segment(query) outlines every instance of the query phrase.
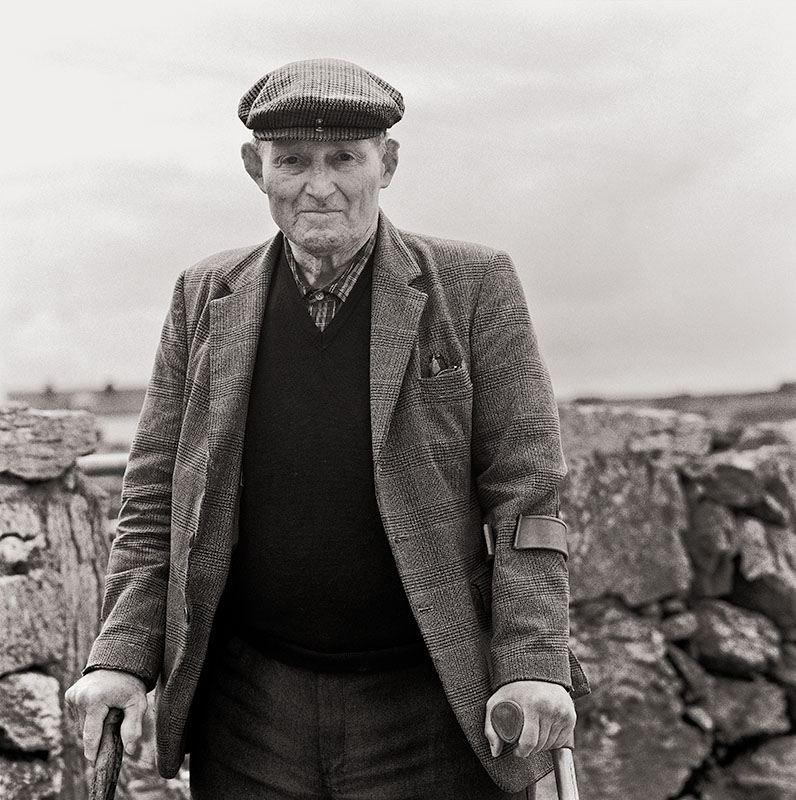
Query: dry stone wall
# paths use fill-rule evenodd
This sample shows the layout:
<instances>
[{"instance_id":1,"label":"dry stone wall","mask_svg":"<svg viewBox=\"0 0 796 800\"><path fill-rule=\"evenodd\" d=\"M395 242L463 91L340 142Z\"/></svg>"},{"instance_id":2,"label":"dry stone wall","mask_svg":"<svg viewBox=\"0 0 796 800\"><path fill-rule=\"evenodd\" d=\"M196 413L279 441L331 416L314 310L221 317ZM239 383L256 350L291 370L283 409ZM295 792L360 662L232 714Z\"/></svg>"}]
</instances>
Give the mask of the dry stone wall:
<instances>
[{"instance_id":1,"label":"dry stone wall","mask_svg":"<svg viewBox=\"0 0 796 800\"><path fill-rule=\"evenodd\" d=\"M20 406L0 410L0 643L0 800L75 800L86 797L83 761L76 742L73 722L63 710L63 692L79 675L96 632L108 547L105 531L105 498L73 468L76 457L93 450L98 438L92 417L82 412L35 412Z\"/></svg>"},{"instance_id":2,"label":"dry stone wall","mask_svg":"<svg viewBox=\"0 0 796 800\"><path fill-rule=\"evenodd\" d=\"M0 644L0 800L83 800L87 794L87 771L75 722L63 707L63 691L79 677L98 629L110 540L107 525L108 496L75 468L76 458L94 450L98 440L93 416L82 412L37 411L18 405L0 409ZM152 700L144 722L144 734L134 754L124 759L116 800L184 800L188 796L186 776L168 781L159 778L155 767Z\"/></svg>"},{"instance_id":3,"label":"dry stone wall","mask_svg":"<svg viewBox=\"0 0 796 800\"><path fill-rule=\"evenodd\" d=\"M566 406L561 408L562 434L571 472L562 487L562 513L571 529L572 647L581 659L592 684L592 694L578 703L577 762L583 800L702 798L706 800L794 800L796 794L796 446L773 426L739 431L712 429L702 417L671 412L599 406Z\"/></svg>"},{"instance_id":4,"label":"dry stone wall","mask_svg":"<svg viewBox=\"0 0 796 800\"><path fill-rule=\"evenodd\" d=\"M600 406L561 408L562 430L570 471L562 489L562 511L571 531L572 645L590 677L593 693L578 703L577 761L582 800L741 800L795 800L796 786L796 446L776 429L716 430L695 415ZM85 798L84 767L71 720L63 713L62 692L78 676L97 628L108 543L105 531L105 498L73 466L76 457L93 449L97 438L89 415L70 412L37 412L17 407L0 411L0 692L0 800L39 800ZM153 772L150 730L137 758L127 759L119 799L186 797L184 782L162 782Z\"/></svg>"}]
</instances>

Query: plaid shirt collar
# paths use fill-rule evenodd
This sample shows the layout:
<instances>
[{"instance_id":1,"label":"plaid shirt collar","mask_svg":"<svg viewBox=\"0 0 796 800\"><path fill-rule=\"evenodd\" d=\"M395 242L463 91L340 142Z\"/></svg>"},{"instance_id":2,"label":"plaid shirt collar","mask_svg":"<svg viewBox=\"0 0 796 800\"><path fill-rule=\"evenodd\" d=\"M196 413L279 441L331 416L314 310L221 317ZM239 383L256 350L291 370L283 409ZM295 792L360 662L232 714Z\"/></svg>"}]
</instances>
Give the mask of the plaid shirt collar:
<instances>
[{"instance_id":1,"label":"plaid shirt collar","mask_svg":"<svg viewBox=\"0 0 796 800\"><path fill-rule=\"evenodd\" d=\"M363 271L374 249L376 240L376 230L354 257L347 268L335 279L324 287L315 288L308 285L305 281L291 250L289 241L284 237L285 256L301 295L305 298L315 293L333 294L341 303L346 300L357 280Z\"/></svg>"}]
</instances>

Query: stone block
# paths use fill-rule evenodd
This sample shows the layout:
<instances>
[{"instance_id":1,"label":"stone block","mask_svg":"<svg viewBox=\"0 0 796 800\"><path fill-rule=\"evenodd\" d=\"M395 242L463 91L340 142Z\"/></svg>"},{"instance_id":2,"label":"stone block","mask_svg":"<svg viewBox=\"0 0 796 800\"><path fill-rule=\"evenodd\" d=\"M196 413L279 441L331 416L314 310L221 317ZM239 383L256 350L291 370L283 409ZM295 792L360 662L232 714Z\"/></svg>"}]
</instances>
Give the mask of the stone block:
<instances>
[{"instance_id":1,"label":"stone block","mask_svg":"<svg viewBox=\"0 0 796 800\"><path fill-rule=\"evenodd\" d=\"M796 446L796 428L776 423L762 423L748 426L741 431L737 439L733 444L733 448L739 450L757 449L763 446L776 445Z\"/></svg>"},{"instance_id":2,"label":"stone block","mask_svg":"<svg viewBox=\"0 0 796 800\"><path fill-rule=\"evenodd\" d=\"M743 754L725 770L709 777L702 789L701 800L793 800L796 795L796 736L784 736L769 740Z\"/></svg>"},{"instance_id":3,"label":"stone block","mask_svg":"<svg viewBox=\"0 0 796 800\"><path fill-rule=\"evenodd\" d=\"M687 594L691 583L692 569L680 535L687 521L684 497L674 468L666 462L651 462L644 455L630 454L622 456L593 456L570 461L570 471L561 488L561 513L570 528L570 568L572 599L577 602L608 596L619 596L630 606L641 607L667 597Z\"/></svg>"},{"instance_id":4,"label":"stone block","mask_svg":"<svg viewBox=\"0 0 796 800\"><path fill-rule=\"evenodd\" d=\"M762 612L771 619L788 635L796 634L796 536L790 529L761 522L749 517L740 527L740 557L739 572L731 598L733 602L747 608Z\"/></svg>"},{"instance_id":5,"label":"stone block","mask_svg":"<svg viewBox=\"0 0 796 800\"><path fill-rule=\"evenodd\" d=\"M714 454L708 458L690 461L682 468L687 478L696 483L706 496L718 503L736 508L749 508L761 503L765 492L762 476L757 474L757 460L754 455L757 451L738 451L730 450Z\"/></svg>"},{"instance_id":6,"label":"stone block","mask_svg":"<svg viewBox=\"0 0 796 800\"><path fill-rule=\"evenodd\" d=\"M677 646L671 645L667 649L667 655L683 683L683 697L686 703L691 704L702 702L708 697L711 689L711 677L707 672L697 661Z\"/></svg>"},{"instance_id":7,"label":"stone block","mask_svg":"<svg viewBox=\"0 0 796 800\"><path fill-rule=\"evenodd\" d=\"M612 601L605 600L572 608L573 648L582 662L592 684L592 694L578 701L578 772L584 796L599 798L625 797L658 800L679 796L694 768L702 763L710 749L710 736L684 720L685 707L682 698L682 681L665 657L667 647L664 637L652 620L635 615Z\"/></svg>"},{"instance_id":8,"label":"stone block","mask_svg":"<svg viewBox=\"0 0 796 800\"><path fill-rule=\"evenodd\" d=\"M46 546L45 527L43 518L37 505L31 503L17 482L0 480L0 576L24 574L43 566L42 553Z\"/></svg>"},{"instance_id":9,"label":"stone block","mask_svg":"<svg viewBox=\"0 0 796 800\"><path fill-rule=\"evenodd\" d=\"M685 640L691 637L696 631L698 627L698 621L695 614L691 612L683 612L664 618L660 623L660 628L667 640L675 642Z\"/></svg>"},{"instance_id":10,"label":"stone block","mask_svg":"<svg viewBox=\"0 0 796 800\"><path fill-rule=\"evenodd\" d=\"M765 524L757 518L742 514L738 516L738 527L736 536L738 544L740 574L748 581L755 581L761 578L776 574L777 567L767 539Z\"/></svg>"},{"instance_id":11,"label":"stone block","mask_svg":"<svg viewBox=\"0 0 796 800\"><path fill-rule=\"evenodd\" d=\"M683 540L694 569L693 593L698 597L717 597L728 594L732 590L735 567L734 559L738 549L735 516L729 508L708 498L698 498L691 496L689 504L689 524L683 536Z\"/></svg>"},{"instance_id":12,"label":"stone block","mask_svg":"<svg viewBox=\"0 0 796 800\"><path fill-rule=\"evenodd\" d=\"M57 678L77 676L96 632L103 585L102 574L108 559L108 543L105 533L105 498L77 475L67 488L62 481L29 484L7 477L0 477L0 542L13 542L16 549L3 550L7 557L0 569L0 633L3 645L0 649L0 674L44 666Z\"/></svg>"},{"instance_id":13,"label":"stone block","mask_svg":"<svg viewBox=\"0 0 796 800\"><path fill-rule=\"evenodd\" d=\"M61 692L78 677L97 632L104 571L108 558L109 543L105 533L105 498L73 468L62 475L45 480L41 470L35 473L40 478L27 482L6 472L0 475L0 677L0 796L0 800L77 800L86 796L85 766L72 725L61 724Z\"/></svg>"},{"instance_id":14,"label":"stone block","mask_svg":"<svg viewBox=\"0 0 796 800\"><path fill-rule=\"evenodd\" d=\"M60 750L62 717L60 701L61 695L60 685L56 679L38 672L27 672L10 674L0 678L0 751L53 754Z\"/></svg>"},{"instance_id":15,"label":"stone block","mask_svg":"<svg viewBox=\"0 0 796 800\"><path fill-rule=\"evenodd\" d=\"M784 689L759 677L751 681L717 677L712 682L707 706L707 710L714 722L717 742L728 745L737 743L745 739L765 735L769 736L789 732L790 722L787 712L787 699Z\"/></svg>"},{"instance_id":16,"label":"stone block","mask_svg":"<svg viewBox=\"0 0 796 800\"><path fill-rule=\"evenodd\" d=\"M713 719L708 711L702 705L691 705L686 708L685 713L685 718L697 726L701 730L707 733L713 733L715 726Z\"/></svg>"},{"instance_id":17,"label":"stone block","mask_svg":"<svg viewBox=\"0 0 796 800\"><path fill-rule=\"evenodd\" d=\"M684 414L669 410L647 409L614 405L586 405L562 404L559 409L563 447L567 460L597 453L604 455L619 455L630 453L693 455L700 456L708 453L711 446L711 432L705 418L695 414Z\"/></svg>"},{"instance_id":18,"label":"stone block","mask_svg":"<svg viewBox=\"0 0 796 800\"><path fill-rule=\"evenodd\" d=\"M39 759L21 760L10 758L0 753L0 800L53 800L60 798L63 781L63 763L58 759L47 760Z\"/></svg>"},{"instance_id":19,"label":"stone block","mask_svg":"<svg viewBox=\"0 0 796 800\"><path fill-rule=\"evenodd\" d=\"M688 611L688 604L683 598L677 597L670 597L672 598L667 598L661 602L662 611L664 615L673 615Z\"/></svg>"},{"instance_id":20,"label":"stone block","mask_svg":"<svg viewBox=\"0 0 796 800\"><path fill-rule=\"evenodd\" d=\"M773 670L772 675L779 683L788 688L796 690L796 643L790 642L785 642L782 646L782 654L780 660Z\"/></svg>"},{"instance_id":21,"label":"stone block","mask_svg":"<svg viewBox=\"0 0 796 800\"><path fill-rule=\"evenodd\" d=\"M711 499L737 509L745 509L752 515L777 524L786 525L796 525L796 453L792 447L771 445L743 451L729 450L698 459L692 458L683 460L680 465L683 475L692 482Z\"/></svg>"},{"instance_id":22,"label":"stone block","mask_svg":"<svg viewBox=\"0 0 796 800\"><path fill-rule=\"evenodd\" d=\"M62 611L62 599L58 588L40 576L16 575L0 577L0 629L3 633L3 645L0 649L0 674L23 670L42 665L49 665L57 661L63 652L66 633L64 626L65 622Z\"/></svg>"},{"instance_id":23,"label":"stone block","mask_svg":"<svg viewBox=\"0 0 796 800\"><path fill-rule=\"evenodd\" d=\"M780 658L781 637L774 623L760 613L743 609L721 600L701 600L693 607L698 621L697 630L691 638L691 644L699 661L708 668L724 674L741 677L751 677L759 673L766 673L776 665Z\"/></svg>"},{"instance_id":24,"label":"stone block","mask_svg":"<svg viewBox=\"0 0 796 800\"><path fill-rule=\"evenodd\" d=\"M74 464L78 456L88 454L96 448L99 436L97 426L93 416L83 411L54 411L34 410L18 404L0 407L0 474L6 474L28 480L49 480L60 476Z\"/></svg>"}]
</instances>

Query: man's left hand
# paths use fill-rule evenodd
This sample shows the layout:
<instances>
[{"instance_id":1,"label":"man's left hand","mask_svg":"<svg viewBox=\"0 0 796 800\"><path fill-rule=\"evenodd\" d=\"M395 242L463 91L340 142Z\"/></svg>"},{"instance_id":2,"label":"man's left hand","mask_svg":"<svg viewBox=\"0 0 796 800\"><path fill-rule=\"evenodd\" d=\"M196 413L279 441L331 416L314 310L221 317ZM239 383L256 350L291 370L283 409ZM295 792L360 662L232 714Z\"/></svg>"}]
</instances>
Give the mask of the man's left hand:
<instances>
[{"instance_id":1,"label":"man's left hand","mask_svg":"<svg viewBox=\"0 0 796 800\"><path fill-rule=\"evenodd\" d=\"M499 702L512 700L523 709L524 721L522 732L514 750L514 756L525 757L531 754L567 746L573 746L576 715L573 702L568 693L561 685L549 682L528 680L512 682L501 687L488 700L486 708L485 734L490 745L493 757L501 754L504 744L492 726L491 711Z\"/></svg>"}]
</instances>

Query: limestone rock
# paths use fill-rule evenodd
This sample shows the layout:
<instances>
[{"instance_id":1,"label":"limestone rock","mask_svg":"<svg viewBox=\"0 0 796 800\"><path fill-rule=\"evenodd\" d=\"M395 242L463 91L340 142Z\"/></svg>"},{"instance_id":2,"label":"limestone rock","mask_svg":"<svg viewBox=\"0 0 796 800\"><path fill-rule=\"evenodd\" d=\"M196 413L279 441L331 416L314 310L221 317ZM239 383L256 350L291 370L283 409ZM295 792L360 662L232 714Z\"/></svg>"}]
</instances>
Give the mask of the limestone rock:
<instances>
[{"instance_id":1,"label":"limestone rock","mask_svg":"<svg viewBox=\"0 0 796 800\"><path fill-rule=\"evenodd\" d=\"M743 451L729 450L698 459L692 458L681 462L681 469L685 477L692 481L711 499L737 509L748 509L753 515L776 524L789 525L796 523L796 452L792 447L771 445Z\"/></svg>"},{"instance_id":2,"label":"limestone rock","mask_svg":"<svg viewBox=\"0 0 796 800\"><path fill-rule=\"evenodd\" d=\"M787 714L787 701L784 689L761 678L749 681L718 677L713 679L707 709L714 722L717 740L724 744L732 744L751 737L787 733L790 728L790 721Z\"/></svg>"},{"instance_id":3,"label":"limestone rock","mask_svg":"<svg viewBox=\"0 0 796 800\"><path fill-rule=\"evenodd\" d=\"M33 569L43 567L42 552L46 544L44 523L37 507L28 501L19 484L7 481L0 483L0 576L7 575L26 574Z\"/></svg>"},{"instance_id":4,"label":"limestone rock","mask_svg":"<svg viewBox=\"0 0 796 800\"><path fill-rule=\"evenodd\" d=\"M0 475L6 474L29 480L46 480L58 477L73 465L77 457L93 451L98 443L98 430L93 416L83 411L56 411L34 410L18 404L0 408Z\"/></svg>"},{"instance_id":5,"label":"limestone rock","mask_svg":"<svg viewBox=\"0 0 796 800\"><path fill-rule=\"evenodd\" d=\"M777 568L769 545L764 523L757 518L745 515L739 515L737 535L738 549L740 556L739 567L741 575L748 581L755 581L761 578L775 574Z\"/></svg>"},{"instance_id":6,"label":"limestone rock","mask_svg":"<svg viewBox=\"0 0 796 800\"><path fill-rule=\"evenodd\" d=\"M792 720L796 721L796 643L792 642L784 642L782 649L782 655L781 659L772 672L772 676L778 683L784 687L787 696L789 715Z\"/></svg>"},{"instance_id":7,"label":"limestone rock","mask_svg":"<svg viewBox=\"0 0 796 800\"><path fill-rule=\"evenodd\" d=\"M33 753L55 753L61 749L61 725L60 686L55 678L36 672L10 674L0 678L0 750Z\"/></svg>"},{"instance_id":8,"label":"limestone rock","mask_svg":"<svg viewBox=\"0 0 796 800\"><path fill-rule=\"evenodd\" d=\"M742 677L751 677L755 674L768 672L778 661L780 656L780 635L775 626L768 618L759 613L739 608L721 600L702 600L696 604L694 609L698 622L698 629L690 640L700 662L709 668L721 673Z\"/></svg>"},{"instance_id":9,"label":"limestone rock","mask_svg":"<svg viewBox=\"0 0 796 800\"><path fill-rule=\"evenodd\" d=\"M592 694L578 701L578 770L581 785L588 788L588 796L596 798L628 797L661 800L679 795L694 767L702 763L709 750L709 736L683 720L685 709L681 696L681 680L665 658L666 642L653 621L632 614L613 601L604 600L572 609L573 648L582 662L592 684Z\"/></svg>"},{"instance_id":10,"label":"limestone rock","mask_svg":"<svg viewBox=\"0 0 796 800\"><path fill-rule=\"evenodd\" d=\"M785 642L782 647L782 654L781 659L772 672L773 677L782 685L796 692L796 643L792 642Z\"/></svg>"},{"instance_id":11,"label":"limestone rock","mask_svg":"<svg viewBox=\"0 0 796 800\"><path fill-rule=\"evenodd\" d=\"M796 535L789 529L749 519L741 528L742 541L741 546L740 575L736 581L732 601L747 608L757 610L765 614L785 631L792 629L796 632Z\"/></svg>"},{"instance_id":12,"label":"limestone rock","mask_svg":"<svg viewBox=\"0 0 796 800\"><path fill-rule=\"evenodd\" d=\"M673 615L688 611L688 606L683 598L675 597L667 598L661 602L662 611L664 615Z\"/></svg>"},{"instance_id":13,"label":"limestone rock","mask_svg":"<svg viewBox=\"0 0 796 800\"><path fill-rule=\"evenodd\" d=\"M753 454L757 451L746 452L730 450L714 454L710 457L691 462L683 468L686 476L697 484L708 497L719 503L738 508L748 508L761 503L765 492L762 478L756 473L757 462Z\"/></svg>"},{"instance_id":14,"label":"limestone rock","mask_svg":"<svg viewBox=\"0 0 796 800\"><path fill-rule=\"evenodd\" d=\"M701 702L708 698L711 690L711 677L699 663L677 646L671 645L667 649L667 654L677 673L683 681L683 697L686 703L692 704Z\"/></svg>"},{"instance_id":15,"label":"limestone rock","mask_svg":"<svg viewBox=\"0 0 796 800\"><path fill-rule=\"evenodd\" d=\"M68 489L59 481L27 485L16 479L0 477L0 540L16 539L27 548L28 557L22 566L17 562L16 574L0 574L0 674L55 664L50 674L69 682L78 676L96 632L109 545L104 532L105 498L77 474Z\"/></svg>"},{"instance_id":16,"label":"limestone rock","mask_svg":"<svg viewBox=\"0 0 796 800\"><path fill-rule=\"evenodd\" d=\"M701 597L718 597L729 593L732 588L735 569L734 558L738 550L735 517L729 508L708 498L697 499L692 497L689 506L690 517L688 527L683 536L684 544L694 566L694 595Z\"/></svg>"},{"instance_id":17,"label":"limestone rock","mask_svg":"<svg viewBox=\"0 0 796 800\"><path fill-rule=\"evenodd\" d=\"M750 513L754 514L760 519L766 522L781 526L787 526L791 525L794 518L792 512L773 494L766 492L761 503L757 506L750 509Z\"/></svg>"},{"instance_id":18,"label":"limestone rock","mask_svg":"<svg viewBox=\"0 0 796 800\"><path fill-rule=\"evenodd\" d=\"M23 575L0 577L0 629L3 633L3 645L0 649L0 673L7 673L56 662L63 651L66 633L62 614L60 593L57 588L41 579Z\"/></svg>"},{"instance_id":19,"label":"limestone rock","mask_svg":"<svg viewBox=\"0 0 796 800\"><path fill-rule=\"evenodd\" d=\"M32 708L46 706L50 711L39 715L36 722L27 728L13 714L13 703L7 703L5 719L0 718L5 746L36 748L0 759L0 799L77 800L86 796L85 765L72 724L61 724L57 751L53 743L55 735L52 719L58 711L62 691L79 676L96 633L109 544L105 531L105 497L75 471L71 470L61 478L28 483L8 475L0 475L0 535L2 559L0 570L0 674L21 673L3 680L12 695ZM31 688L29 682L43 680L51 683ZM13 682L23 679L30 693ZM46 760L37 756L49 748L50 755Z\"/></svg>"},{"instance_id":20,"label":"limestone rock","mask_svg":"<svg viewBox=\"0 0 796 800\"><path fill-rule=\"evenodd\" d=\"M708 453L711 446L711 433L706 420L697 414L685 414L667 410L647 409L613 405L580 405L562 404L559 409L563 447L568 460L597 453L604 455L619 455L627 453L667 453L685 455L703 455Z\"/></svg>"},{"instance_id":21,"label":"limestone rock","mask_svg":"<svg viewBox=\"0 0 796 800\"><path fill-rule=\"evenodd\" d=\"M767 741L736 759L724 773L717 776L702 789L702 800L793 800L796 796L796 736L784 736Z\"/></svg>"},{"instance_id":22,"label":"limestone rock","mask_svg":"<svg viewBox=\"0 0 796 800\"><path fill-rule=\"evenodd\" d=\"M59 759L45 760L40 759L20 760L9 758L0 753L0 800L53 800L62 796L61 792L63 780L63 766Z\"/></svg>"},{"instance_id":23,"label":"limestone rock","mask_svg":"<svg viewBox=\"0 0 796 800\"><path fill-rule=\"evenodd\" d=\"M715 725L712 717L708 711L703 707L699 705L691 705L686 708L685 714L685 718L696 725L699 729L707 733L713 732Z\"/></svg>"},{"instance_id":24,"label":"limestone rock","mask_svg":"<svg viewBox=\"0 0 796 800\"><path fill-rule=\"evenodd\" d=\"M691 612L684 612L664 618L660 624L660 629L668 641L681 641L690 638L696 631L698 627L698 621L695 614Z\"/></svg>"},{"instance_id":25,"label":"limestone rock","mask_svg":"<svg viewBox=\"0 0 796 800\"><path fill-rule=\"evenodd\" d=\"M737 439L733 444L733 448L739 450L757 449L762 446L775 445L796 445L795 429L780 423L761 423L759 424L751 425L743 429Z\"/></svg>"},{"instance_id":26,"label":"limestone rock","mask_svg":"<svg viewBox=\"0 0 796 800\"><path fill-rule=\"evenodd\" d=\"M623 456L595 456L570 460L570 473L561 488L561 514L570 527L570 556L569 563L573 601L577 602L611 595L621 597L630 606L643 606L665 597L685 594L690 586L692 569L679 534L686 526L685 503L675 469L666 463L652 463L643 455L632 454Z\"/></svg>"}]
</instances>

